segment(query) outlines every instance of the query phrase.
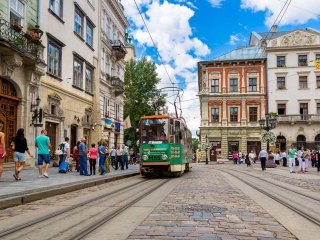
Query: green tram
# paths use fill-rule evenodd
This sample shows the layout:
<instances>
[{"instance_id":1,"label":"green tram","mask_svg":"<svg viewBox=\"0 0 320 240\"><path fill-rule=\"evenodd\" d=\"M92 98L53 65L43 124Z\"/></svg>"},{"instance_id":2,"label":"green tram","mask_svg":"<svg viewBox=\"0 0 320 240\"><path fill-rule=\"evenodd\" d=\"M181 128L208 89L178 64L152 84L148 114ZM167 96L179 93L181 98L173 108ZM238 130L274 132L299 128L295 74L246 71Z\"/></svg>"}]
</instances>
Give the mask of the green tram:
<instances>
[{"instance_id":1,"label":"green tram","mask_svg":"<svg viewBox=\"0 0 320 240\"><path fill-rule=\"evenodd\" d=\"M140 148L141 158L140 168L142 176L165 175L169 175L178 176L182 175L184 171L190 171L192 160L192 135L186 124L185 120L182 118L176 118L165 115L154 115L152 116L145 116L140 118L140 136L141 150Z\"/></svg>"}]
</instances>

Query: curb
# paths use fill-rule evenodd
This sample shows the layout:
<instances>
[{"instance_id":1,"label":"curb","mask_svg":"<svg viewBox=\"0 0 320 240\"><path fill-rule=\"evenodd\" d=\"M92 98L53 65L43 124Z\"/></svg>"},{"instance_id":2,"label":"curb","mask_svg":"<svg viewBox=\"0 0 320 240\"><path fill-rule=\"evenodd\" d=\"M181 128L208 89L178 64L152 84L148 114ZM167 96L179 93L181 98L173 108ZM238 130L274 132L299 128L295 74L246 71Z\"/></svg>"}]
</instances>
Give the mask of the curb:
<instances>
[{"instance_id":1,"label":"curb","mask_svg":"<svg viewBox=\"0 0 320 240\"><path fill-rule=\"evenodd\" d=\"M54 196L71 192L99 185L118 180L135 176L140 174L140 171L136 172L109 177L91 180L86 180L79 182L64 184L56 186L38 189L5 196L2 198L0 198L0 210L12 207L29 203L39 200Z\"/></svg>"}]
</instances>

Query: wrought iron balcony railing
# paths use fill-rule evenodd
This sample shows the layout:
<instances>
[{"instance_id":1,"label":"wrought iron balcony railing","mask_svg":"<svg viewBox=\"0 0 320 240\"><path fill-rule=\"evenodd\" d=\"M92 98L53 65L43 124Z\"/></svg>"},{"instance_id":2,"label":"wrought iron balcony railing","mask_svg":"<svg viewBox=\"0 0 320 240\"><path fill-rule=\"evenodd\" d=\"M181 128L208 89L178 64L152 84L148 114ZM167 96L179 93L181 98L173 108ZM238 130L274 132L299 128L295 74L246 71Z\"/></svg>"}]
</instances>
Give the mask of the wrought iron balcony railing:
<instances>
[{"instance_id":1,"label":"wrought iron balcony railing","mask_svg":"<svg viewBox=\"0 0 320 240\"><path fill-rule=\"evenodd\" d=\"M278 123L285 122L293 123L298 122L320 122L320 115L318 114L303 114L299 115L278 115L277 118Z\"/></svg>"},{"instance_id":2,"label":"wrought iron balcony railing","mask_svg":"<svg viewBox=\"0 0 320 240\"><path fill-rule=\"evenodd\" d=\"M9 45L14 49L36 60L41 60L42 58L43 47L40 40L36 41L28 38L26 37L26 33L17 31L18 30L13 27L12 27L10 23L4 19L0 19L0 43L5 43Z\"/></svg>"},{"instance_id":3,"label":"wrought iron balcony railing","mask_svg":"<svg viewBox=\"0 0 320 240\"><path fill-rule=\"evenodd\" d=\"M115 40L113 41L112 42L112 48L113 52L112 50L114 56L116 57L117 61L121 60L122 58L123 60L127 52L125 48L125 45L119 40Z\"/></svg>"},{"instance_id":4,"label":"wrought iron balcony railing","mask_svg":"<svg viewBox=\"0 0 320 240\"><path fill-rule=\"evenodd\" d=\"M111 86L112 86L116 96L122 94L124 91L124 84L122 80L118 77L116 76L112 76L110 82L111 80Z\"/></svg>"}]
</instances>

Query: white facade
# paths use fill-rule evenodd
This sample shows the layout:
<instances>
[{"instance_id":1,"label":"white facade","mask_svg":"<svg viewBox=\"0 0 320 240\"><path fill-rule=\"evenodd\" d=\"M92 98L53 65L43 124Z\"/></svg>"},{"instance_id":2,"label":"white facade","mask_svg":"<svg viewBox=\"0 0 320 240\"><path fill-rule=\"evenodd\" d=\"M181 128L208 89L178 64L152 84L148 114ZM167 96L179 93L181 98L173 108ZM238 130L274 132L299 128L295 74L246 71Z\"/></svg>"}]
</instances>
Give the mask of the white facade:
<instances>
[{"instance_id":1,"label":"white facade","mask_svg":"<svg viewBox=\"0 0 320 240\"><path fill-rule=\"evenodd\" d=\"M276 147L283 149L293 143L299 146L303 145L312 148L319 144L320 130L320 70L316 70L315 65L315 60L320 58L320 32L312 29L296 30L289 32L280 32L269 35L266 46L268 70L267 69L268 87L268 107L269 112L277 113L278 125L273 131L281 139ZM251 37L251 44L257 43L257 35L259 39L259 34L253 34Z\"/></svg>"},{"instance_id":2,"label":"white facade","mask_svg":"<svg viewBox=\"0 0 320 240\"><path fill-rule=\"evenodd\" d=\"M110 147L123 144L123 93L124 71L125 63L124 59L126 52L124 43L125 41L125 31L129 25L127 20L124 15L124 9L120 2L116 0L103 0L99 2L100 6L99 7L100 18L99 25L99 61L100 61L98 74L100 87L96 94L100 97L97 100L98 110L100 114L99 139L102 139L107 142Z\"/></svg>"}]
</instances>

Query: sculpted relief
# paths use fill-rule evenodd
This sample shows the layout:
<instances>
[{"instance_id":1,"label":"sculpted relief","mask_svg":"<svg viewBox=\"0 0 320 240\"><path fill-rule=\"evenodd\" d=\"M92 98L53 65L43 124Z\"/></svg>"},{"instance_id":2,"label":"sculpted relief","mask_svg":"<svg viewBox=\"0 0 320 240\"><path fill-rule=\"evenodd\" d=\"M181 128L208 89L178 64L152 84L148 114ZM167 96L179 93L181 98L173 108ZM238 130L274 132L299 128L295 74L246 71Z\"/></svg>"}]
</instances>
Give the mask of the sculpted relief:
<instances>
[{"instance_id":1,"label":"sculpted relief","mask_svg":"<svg viewBox=\"0 0 320 240\"><path fill-rule=\"evenodd\" d=\"M311 45L316 44L316 35L307 32L301 31L295 31L282 37L280 46L298 46Z\"/></svg>"}]
</instances>

